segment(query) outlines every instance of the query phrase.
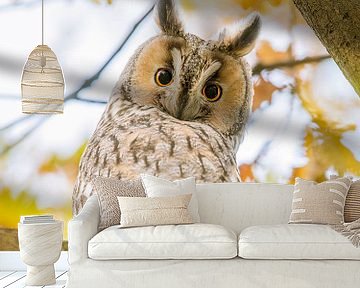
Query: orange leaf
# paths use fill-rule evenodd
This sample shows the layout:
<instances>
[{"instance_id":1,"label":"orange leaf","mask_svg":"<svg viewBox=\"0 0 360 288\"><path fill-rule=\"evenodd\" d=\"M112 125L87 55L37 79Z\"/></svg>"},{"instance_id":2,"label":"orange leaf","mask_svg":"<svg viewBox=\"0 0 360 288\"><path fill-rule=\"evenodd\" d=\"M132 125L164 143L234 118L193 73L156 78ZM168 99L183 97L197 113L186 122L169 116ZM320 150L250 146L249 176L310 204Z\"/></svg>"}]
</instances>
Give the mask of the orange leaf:
<instances>
[{"instance_id":1,"label":"orange leaf","mask_svg":"<svg viewBox=\"0 0 360 288\"><path fill-rule=\"evenodd\" d=\"M279 88L275 86L270 82L264 80L262 76L259 76L259 80L255 83L254 88L254 95L253 102L252 111L254 111L260 107L262 103L266 101L271 102L272 95L274 91L275 91Z\"/></svg>"},{"instance_id":2,"label":"orange leaf","mask_svg":"<svg viewBox=\"0 0 360 288\"><path fill-rule=\"evenodd\" d=\"M290 61L291 57L290 45L286 52L280 51L275 51L270 42L266 41L262 41L260 47L256 50L256 54L258 58L260 63L263 65L270 65L276 63Z\"/></svg>"},{"instance_id":3,"label":"orange leaf","mask_svg":"<svg viewBox=\"0 0 360 288\"><path fill-rule=\"evenodd\" d=\"M87 142L84 142L74 153L74 154L66 158L62 158L56 155L52 155L48 160L40 165L39 170L40 173L50 173L55 172L61 170L65 172L70 180L70 181L74 181L77 175L78 171L79 163L84 150L86 146Z\"/></svg>"},{"instance_id":4,"label":"orange leaf","mask_svg":"<svg viewBox=\"0 0 360 288\"><path fill-rule=\"evenodd\" d=\"M252 170L252 165L250 164L243 164L239 166L240 177L243 182L254 182L255 180Z\"/></svg>"}]
</instances>

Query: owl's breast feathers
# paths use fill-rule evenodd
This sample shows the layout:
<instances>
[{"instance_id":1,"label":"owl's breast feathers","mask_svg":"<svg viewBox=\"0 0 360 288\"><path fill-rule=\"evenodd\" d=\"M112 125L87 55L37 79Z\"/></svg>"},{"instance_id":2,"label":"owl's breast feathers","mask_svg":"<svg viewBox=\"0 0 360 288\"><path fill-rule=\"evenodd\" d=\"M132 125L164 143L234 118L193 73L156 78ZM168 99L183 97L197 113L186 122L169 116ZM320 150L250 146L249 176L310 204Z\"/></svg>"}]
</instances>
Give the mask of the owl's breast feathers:
<instances>
[{"instance_id":1,"label":"owl's breast feathers","mask_svg":"<svg viewBox=\"0 0 360 288\"><path fill-rule=\"evenodd\" d=\"M74 198L78 194L86 193L86 184L97 176L114 177L121 179L133 179L138 177L140 173L147 173L168 179L173 180L194 176L198 182L236 182L240 181L231 141L225 138L211 127L207 125L199 123L179 120L153 107L132 105L126 108L118 109L115 114L111 107L105 112L82 157L78 179L75 189Z\"/></svg>"}]
</instances>

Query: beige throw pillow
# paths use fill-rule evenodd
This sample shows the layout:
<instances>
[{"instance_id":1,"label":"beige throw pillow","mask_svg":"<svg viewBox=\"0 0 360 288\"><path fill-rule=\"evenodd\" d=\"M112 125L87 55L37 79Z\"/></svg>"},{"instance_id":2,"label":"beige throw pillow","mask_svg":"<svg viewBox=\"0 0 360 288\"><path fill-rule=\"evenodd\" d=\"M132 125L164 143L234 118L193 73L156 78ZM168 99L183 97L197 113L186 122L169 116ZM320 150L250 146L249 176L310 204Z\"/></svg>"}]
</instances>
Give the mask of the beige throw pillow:
<instances>
[{"instance_id":1,"label":"beige throw pillow","mask_svg":"<svg viewBox=\"0 0 360 288\"><path fill-rule=\"evenodd\" d=\"M357 220L360 219L360 178L359 180L353 181L350 187L346 198L344 210L344 222L349 223ZM330 180L336 179L341 177L335 175L331 175Z\"/></svg>"},{"instance_id":2,"label":"beige throw pillow","mask_svg":"<svg viewBox=\"0 0 360 288\"><path fill-rule=\"evenodd\" d=\"M188 206L191 198L191 194L186 194L177 196L163 197L144 198L140 197L117 197L121 213L121 219L120 223L122 228L126 227L145 226L179 224L189 224L193 222L188 210Z\"/></svg>"},{"instance_id":3,"label":"beige throw pillow","mask_svg":"<svg viewBox=\"0 0 360 288\"><path fill-rule=\"evenodd\" d=\"M330 180L320 183L314 181L310 181L299 178L295 179L293 199L292 206L292 210L289 223L305 223L328 224L342 224L344 221L344 210L345 200L350 186L352 182L348 177L338 178L339 179Z\"/></svg>"},{"instance_id":4,"label":"beige throw pillow","mask_svg":"<svg viewBox=\"0 0 360 288\"><path fill-rule=\"evenodd\" d=\"M98 196L100 209L100 218L99 229L101 230L114 225L119 225L121 216L118 202L116 196L142 197L146 197L145 191L143 187L140 179L132 180L119 180L115 178L110 178L98 177L92 181L95 192Z\"/></svg>"},{"instance_id":5,"label":"beige throw pillow","mask_svg":"<svg viewBox=\"0 0 360 288\"><path fill-rule=\"evenodd\" d=\"M188 194L192 194L188 209L192 218L195 223L200 223L200 218L198 210L198 202L196 192L196 186L195 177L189 177L189 178L171 181L154 176L147 174L141 174L140 177L147 197L158 197L179 195Z\"/></svg>"}]
</instances>

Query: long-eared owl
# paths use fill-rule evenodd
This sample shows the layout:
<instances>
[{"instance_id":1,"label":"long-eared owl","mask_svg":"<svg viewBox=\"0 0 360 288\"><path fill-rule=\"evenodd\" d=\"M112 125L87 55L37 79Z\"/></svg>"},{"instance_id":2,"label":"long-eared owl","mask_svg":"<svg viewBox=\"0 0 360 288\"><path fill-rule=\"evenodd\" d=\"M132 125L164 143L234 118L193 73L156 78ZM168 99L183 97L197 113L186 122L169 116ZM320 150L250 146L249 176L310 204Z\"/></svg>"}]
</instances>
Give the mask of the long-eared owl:
<instances>
[{"instance_id":1,"label":"long-eared owl","mask_svg":"<svg viewBox=\"0 0 360 288\"><path fill-rule=\"evenodd\" d=\"M242 139L251 107L253 91L249 66L243 58L253 47L260 28L260 16L254 15L230 29L225 29L220 32L216 40L204 40L192 34L184 32L183 26L176 12L173 1L162 0L157 3L155 11L157 20L161 33L142 44L130 59L113 90L112 94L100 121L86 148L80 163L80 169L73 195L73 213L77 215L87 199L92 193L91 181L97 176L114 177L121 179L133 179L138 177L140 173L146 173L172 180L192 176L196 177L197 182L240 182L235 156L238 146Z\"/></svg>"}]
</instances>

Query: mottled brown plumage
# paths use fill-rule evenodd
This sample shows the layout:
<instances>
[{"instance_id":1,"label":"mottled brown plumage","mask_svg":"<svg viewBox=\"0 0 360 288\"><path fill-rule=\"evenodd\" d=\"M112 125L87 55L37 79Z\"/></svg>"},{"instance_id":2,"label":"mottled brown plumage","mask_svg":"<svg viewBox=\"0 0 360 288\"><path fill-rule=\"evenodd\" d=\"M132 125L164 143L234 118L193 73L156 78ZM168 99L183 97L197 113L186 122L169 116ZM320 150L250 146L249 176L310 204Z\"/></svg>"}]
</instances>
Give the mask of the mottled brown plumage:
<instances>
[{"instance_id":1,"label":"mottled brown plumage","mask_svg":"<svg viewBox=\"0 0 360 288\"><path fill-rule=\"evenodd\" d=\"M180 20L177 18L172 1L158 1L157 10L157 17L162 33L144 43L130 59L114 89L104 113L81 159L80 169L73 195L73 213L77 214L93 191L91 181L98 176L115 177L119 179L133 179L138 177L140 173L148 173L171 180L194 176L198 182L235 182L240 181L235 158L235 154L243 135L252 100L252 87L250 79L250 70L247 64L241 57L250 51L259 29L259 16L253 17L234 34L228 34L226 30L222 32L218 41L206 41L192 34L184 33ZM171 82L161 86L155 76L163 68L171 74ZM219 98L211 98L212 94L206 88L218 92Z\"/></svg>"}]
</instances>

